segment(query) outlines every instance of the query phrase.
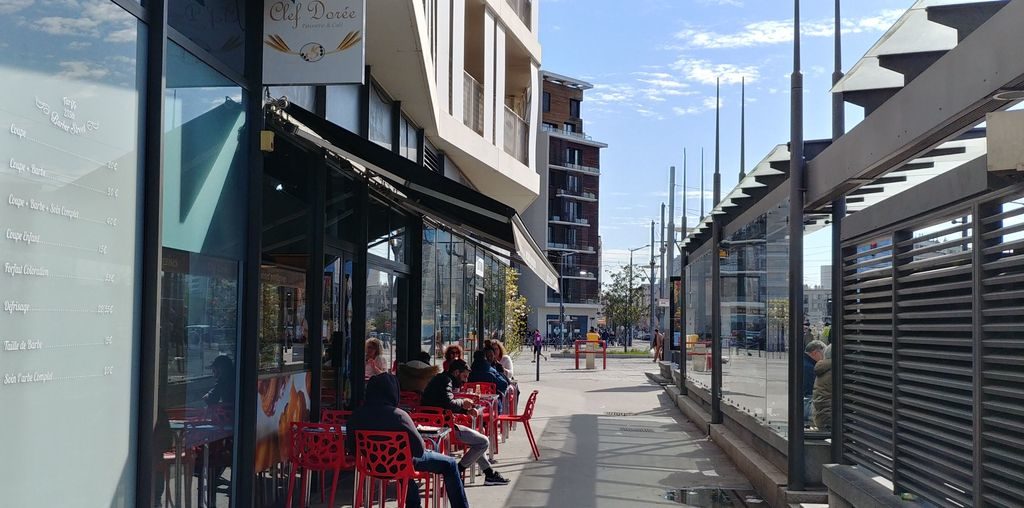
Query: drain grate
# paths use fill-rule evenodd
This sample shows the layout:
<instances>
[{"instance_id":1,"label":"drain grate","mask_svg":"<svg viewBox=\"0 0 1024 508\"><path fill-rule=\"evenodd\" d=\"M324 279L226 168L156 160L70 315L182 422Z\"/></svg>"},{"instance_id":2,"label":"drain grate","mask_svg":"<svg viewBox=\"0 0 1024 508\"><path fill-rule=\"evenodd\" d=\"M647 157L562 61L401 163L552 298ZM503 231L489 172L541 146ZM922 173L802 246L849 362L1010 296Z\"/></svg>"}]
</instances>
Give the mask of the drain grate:
<instances>
[{"instance_id":1,"label":"drain grate","mask_svg":"<svg viewBox=\"0 0 1024 508\"><path fill-rule=\"evenodd\" d=\"M667 491L665 499L694 508L758 508L767 505L753 490L711 487L694 487L683 489Z\"/></svg>"},{"instance_id":2,"label":"drain grate","mask_svg":"<svg viewBox=\"0 0 1024 508\"><path fill-rule=\"evenodd\" d=\"M636 414L637 413L623 412L605 412L604 414L605 416L620 417L624 417L635 416Z\"/></svg>"},{"instance_id":3,"label":"drain grate","mask_svg":"<svg viewBox=\"0 0 1024 508\"><path fill-rule=\"evenodd\" d=\"M656 431L650 428L640 427L621 427L620 430L622 432L627 432L648 433L652 433Z\"/></svg>"}]
</instances>

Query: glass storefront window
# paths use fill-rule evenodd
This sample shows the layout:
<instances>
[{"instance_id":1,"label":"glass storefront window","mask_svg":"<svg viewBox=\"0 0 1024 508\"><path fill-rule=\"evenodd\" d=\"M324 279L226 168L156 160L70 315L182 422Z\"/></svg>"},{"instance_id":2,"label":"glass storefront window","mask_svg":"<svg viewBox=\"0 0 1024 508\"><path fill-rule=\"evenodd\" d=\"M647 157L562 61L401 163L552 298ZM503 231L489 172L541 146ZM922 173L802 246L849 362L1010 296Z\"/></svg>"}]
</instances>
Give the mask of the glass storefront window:
<instances>
[{"instance_id":1,"label":"glass storefront window","mask_svg":"<svg viewBox=\"0 0 1024 508\"><path fill-rule=\"evenodd\" d=\"M407 246L406 231L407 217L386 204L371 198L370 202L368 219L369 229L369 241L367 247L368 254L385 260L404 264L406 260L406 250Z\"/></svg>"},{"instance_id":2,"label":"glass storefront window","mask_svg":"<svg viewBox=\"0 0 1024 508\"><path fill-rule=\"evenodd\" d=\"M366 304L366 327L367 335L365 343L366 351L366 378L378 373L390 371L393 363L397 358L397 349L399 341L404 339L403 327L398 318L399 295L398 288L398 276L387 270L371 266L368 270Z\"/></svg>"},{"instance_id":3,"label":"glass storefront window","mask_svg":"<svg viewBox=\"0 0 1024 508\"><path fill-rule=\"evenodd\" d=\"M0 183L4 198L0 221L5 232L0 247L4 299L11 309L0 316L0 368L4 375L0 401L5 416L0 435L0 475L4 486L0 504L7 506L134 506L137 464L138 318L142 140L146 31L136 18L111 2L90 2L87 9L72 2L0 1L0 121L2 125ZM157 438L161 452L172 448L166 431Z\"/></svg>"},{"instance_id":4,"label":"glass storefront window","mask_svg":"<svg viewBox=\"0 0 1024 508\"><path fill-rule=\"evenodd\" d=\"M312 171L317 165L302 152L286 143L279 143L273 153L266 155L262 180L262 242L257 337L247 338L247 347L258 347L257 411L248 417L256 420L255 464L257 496L269 503L284 496L286 474L280 465L287 461L290 449L288 430L292 422L309 421L313 395L311 370L317 367L321 360L308 354L312 327L323 325L309 321L310 306L323 303L308 300L310 275L323 273L323 258L313 260L311 231L313 192L323 192L311 186Z\"/></svg>"},{"instance_id":5,"label":"glass storefront window","mask_svg":"<svg viewBox=\"0 0 1024 508\"><path fill-rule=\"evenodd\" d=\"M205 481L216 483L221 476L230 485L238 342L239 276L243 257L246 192L244 176L247 158L244 144L245 104L241 89L174 43L168 43L167 86L165 93L165 147L163 211L164 254L160 335L162 356L158 425L168 427L174 446L191 450L200 439L204 442L204 460L196 463ZM197 498L208 486L214 493L216 506L228 506L229 496L216 494L217 486L184 480L189 471L172 468L171 483L163 487L178 503L185 497ZM206 430L199 425L216 428L213 439L207 442ZM156 471L164 471L166 464L153 465ZM157 484L161 486L164 475L160 472Z\"/></svg>"},{"instance_id":6,"label":"glass storefront window","mask_svg":"<svg viewBox=\"0 0 1024 508\"><path fill-rule=\"evenodd\" d=\"M247 2L235 0L168 0L167 8L168 24L174 29L181 33L205 51L240 74L244 71L245 55L244 47L245 37L245 11Z\"/></svg>"},{"instance_id":7,"label":"glass storefront window","mask_svg":"<svg viewBox=\"0 0 1024 508\"><path fill-rule=\"evenodd\" d=\"M422 350L430 352L433 359L442 358L444 346L443 335L439 322L440 296L440 279L437 247L436 242L438 234L438 229L431 227L425 227L422 240L422 265L421 274L422 280L421 319L420 334Z\"/></svg>"}]
</instances>

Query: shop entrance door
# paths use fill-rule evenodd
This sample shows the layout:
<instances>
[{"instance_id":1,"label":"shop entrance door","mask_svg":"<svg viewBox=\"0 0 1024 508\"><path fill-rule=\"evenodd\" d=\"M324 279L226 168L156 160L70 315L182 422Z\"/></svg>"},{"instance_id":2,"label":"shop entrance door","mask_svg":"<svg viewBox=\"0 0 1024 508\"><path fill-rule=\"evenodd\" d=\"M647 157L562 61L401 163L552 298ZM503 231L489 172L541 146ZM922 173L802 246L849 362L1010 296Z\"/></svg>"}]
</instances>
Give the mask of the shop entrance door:
<instances>
[{"instance_id":1,"label":"shop entrance door","mask_svg":"<svg viewBox=\"0 0 1024 508\"><path fill-rule=\"evenodd\" d=\"M350 253L328 248L325 253L323 275L323 307L322 336L323 344L321 361L322 377L320 392L321 409L344 409L349 407L351 402L350 365L352 343L351 326L353 313L351 308L353 259Z\"/></svg>"}]
</instances>

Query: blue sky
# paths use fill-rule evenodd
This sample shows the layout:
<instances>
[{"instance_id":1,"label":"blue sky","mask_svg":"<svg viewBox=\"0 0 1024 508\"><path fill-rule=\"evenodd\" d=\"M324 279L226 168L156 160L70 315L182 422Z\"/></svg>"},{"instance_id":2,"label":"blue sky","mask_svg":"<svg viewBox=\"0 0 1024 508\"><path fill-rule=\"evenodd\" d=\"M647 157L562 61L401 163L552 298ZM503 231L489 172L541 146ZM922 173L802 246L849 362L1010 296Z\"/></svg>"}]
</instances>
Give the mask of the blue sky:
<instances>
[{"instance_id":1,"label":"blue sky","mask_svg":"<svg viewBox=\"0 0 1024 508\"><path fill-rule=\"evenodd\" d=\"M601 218L605 272L628 263L628 250L650 242L650 220L660 220L660 205L668 199L668 166L676 165L678 174L676 223L680 223L683 149L688 149L687 209L691 226L697 222L700 208L700 148L705 147L706 209L710 208L711 176L714 166L715 78L722 79L722 192L724 196L737 182L740 157L740 79L746 78L747 132L746 164L749 170L777 144L788 142L790 73L792 68L792 2L784 0L541 0L539 16L544 69L592 82L596 88L585 92L582 114L585 132L611 145L602 151ZM830 137L833 1L806 1L802 2L803 70L805 77L805 136L810 139ZM844 69L849 69L913 2L909 0L861 0L843 2L843 39ZM805 283L818 284L818 265L829 263L828 230L813 234L807 241ZM862 118L860 108L847 107L847 121L850 126Z\"/></svg>"}]
</instances>

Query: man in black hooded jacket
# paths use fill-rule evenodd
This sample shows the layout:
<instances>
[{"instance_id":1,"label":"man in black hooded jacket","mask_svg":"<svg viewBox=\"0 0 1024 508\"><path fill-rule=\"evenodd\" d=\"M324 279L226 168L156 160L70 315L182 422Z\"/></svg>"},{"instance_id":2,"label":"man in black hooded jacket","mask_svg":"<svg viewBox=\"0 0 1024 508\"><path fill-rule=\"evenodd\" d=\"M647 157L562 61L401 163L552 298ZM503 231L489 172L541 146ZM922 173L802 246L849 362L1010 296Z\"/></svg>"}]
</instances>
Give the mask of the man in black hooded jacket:
<instances>
[{"instance_id":1,"label":"man in black hooded jacket","mask_svg":"<svg viewBox=\"0 0 1024 508\"><path fill-rule=\"evenodd\" d=\"M470 371L465 361L460 359L450 362L448 370L437 375L429 382L424 390L421 403L425 406L442 408L460 414L468 414L472 416L478 416L477 410L469 399L459 399L454 396L454 389L460 387L467 381ZM485 485L503 485L508 484L509 480L493 469L485 456L489 446L489 439L482 434L470 428L460 425L456 425L455 432L457 438L468 448L458 466L460 470L465 470L475 462L479 465L484 474Z\"/></svg>"},{"instance_id":2,"label":"man in black hooded jacket","mask_svg":"<svg viewBox=\"0 0 1024 508\"><path fill-rule=\"evenodd\" d=\"M409 414L397 407L399 400L399 384L396 376L389 373L384 373L370 378L367 383L365 404L354 411L347 423L346 446L355 452L355 432L361 430L384 431L403 431L408 434L414 470L443 475L448 498L453 508L469 508L457 463L454 458L433 451L425 450L424 442ZM421 507L418 485L414 482L409 482L406 504L408 508L417 508Z\"/></svg>"}]
</instances>

